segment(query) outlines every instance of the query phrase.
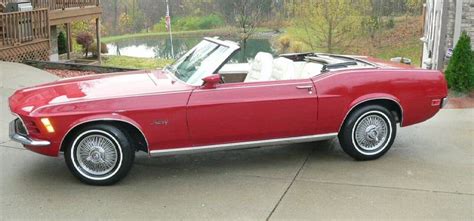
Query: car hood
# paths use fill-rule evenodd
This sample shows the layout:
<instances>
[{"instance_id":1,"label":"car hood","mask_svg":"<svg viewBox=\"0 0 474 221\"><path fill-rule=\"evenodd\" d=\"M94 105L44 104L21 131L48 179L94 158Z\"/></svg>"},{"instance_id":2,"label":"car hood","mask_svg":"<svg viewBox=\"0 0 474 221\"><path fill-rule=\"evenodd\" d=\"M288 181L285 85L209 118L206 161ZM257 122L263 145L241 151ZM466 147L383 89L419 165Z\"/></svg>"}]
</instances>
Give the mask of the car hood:
<instances>
[{"instance_id":1,"label":"car hood","mask_svg":"<svg viewBox=\"0 0 474 221\"><path fill-rule=\"evenodd\" d=\"M57 105L74 102L81 102L104 99L108 99L132 96L137 96L150 94L189 90L191 87L174 79L170 74L160 70L155 71L141 71L118 73L93 75L73 78L63 79L50 83L22 89L15 92L9 99L9 103L11 111L18 114L26 115L43 106L48 105Z\"/></svg>"}]
</instances>

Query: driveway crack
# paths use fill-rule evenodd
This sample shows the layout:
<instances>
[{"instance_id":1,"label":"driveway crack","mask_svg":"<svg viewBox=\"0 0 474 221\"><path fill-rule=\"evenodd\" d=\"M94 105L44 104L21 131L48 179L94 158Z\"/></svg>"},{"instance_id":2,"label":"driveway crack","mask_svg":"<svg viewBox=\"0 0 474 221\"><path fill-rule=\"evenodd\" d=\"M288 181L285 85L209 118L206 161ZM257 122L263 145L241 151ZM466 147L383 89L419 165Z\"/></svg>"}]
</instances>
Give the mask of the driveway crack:
<instances>
[{"instance_id":1,"label":"driveway crack","mask_svg":"<svg viewBox=\"0 0 474 221\"><path fill-rule=\"evenodd\" d=\"M474 194L472 193L461 192L455 191L435 190L423 189L412 188L400 187L389 186L375 185L361 184L349 183L339 182L321 181L310 179L299 179L299 180L308 182L312 182L320 184L333 185L353 186L356 187L376 188L383 189L407 191L423 192L434 193L450 194L459 195L463 195L474 196Z\"/></svg>"},{"instance_id":2,"label":"driveway crack","mask_svg":"<svg viewBox=\"0 0 474 221\"><path fill-rule=\"evenodd\" d=\"M266 219L266 221L270 220L273 214L276 210L281 202L286 195L289 190L292 186L298 176L306 164L310 157L314 151L314 147L310 152L306 157L306 158L296 173L292 179L292 180L285 190L276 204Z\"/></svg>"},{"instance_id":3,"label":"driveway crack","mask_svg":"<svg viewBox=\"0 0 474 221\"><path fill-rule=\"evenodd\" d=\"M22 151L26 149L22 148L21 148L9 146L7 146L2 144L4 143L0 144L0 147L12 149L18 150L22 150Z\"/></svg>"}]
</instances>

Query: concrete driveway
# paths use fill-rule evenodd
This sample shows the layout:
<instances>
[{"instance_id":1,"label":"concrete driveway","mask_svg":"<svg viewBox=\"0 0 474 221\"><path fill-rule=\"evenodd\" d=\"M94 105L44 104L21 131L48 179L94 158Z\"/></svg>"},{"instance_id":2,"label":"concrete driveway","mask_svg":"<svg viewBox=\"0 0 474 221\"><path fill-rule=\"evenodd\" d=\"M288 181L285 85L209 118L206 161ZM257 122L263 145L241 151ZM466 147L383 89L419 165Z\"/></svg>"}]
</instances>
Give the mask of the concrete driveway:
<instances>
[{"instance_id":1,"label":"concrete driveway","mask_svg":"<svg viewBox=\"0 0 474 221\"><path fill-rule=\"evenodd\" d=\"M62 158L55 159L35 154L8 140L5 127L11 118L7 106L7 97L17 88L56 79L49 74L21 65L0 63L1 95L0 182L0 216L2 220L17 219L129 219L137 220L150 219L175 220L189 219L208 220L255 220L378 219L429 219L474 220L474 109L454 110L443 110L433 120L414 126L400 129L395 143L386 156L376 161L356 162L342 152L337 140L325 142L278 146L244 150L149 159L145 156L139 156L130 174L123 182L111 187L95 187L82 184L69 173Z\"/></svg>"}]
</instances>

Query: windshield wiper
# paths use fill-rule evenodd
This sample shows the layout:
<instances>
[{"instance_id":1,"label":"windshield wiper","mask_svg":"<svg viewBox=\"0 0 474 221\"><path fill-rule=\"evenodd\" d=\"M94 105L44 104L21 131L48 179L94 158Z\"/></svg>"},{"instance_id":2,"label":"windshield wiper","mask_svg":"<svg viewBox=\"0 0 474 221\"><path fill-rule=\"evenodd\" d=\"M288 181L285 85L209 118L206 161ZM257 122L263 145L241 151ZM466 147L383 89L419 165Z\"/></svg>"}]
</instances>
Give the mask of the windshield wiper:
<instances>
[{"instance_id":1,"label":"windshield wiper","mask_svg":"<svg viewBox=\"0 0 474 221\"><path fill-rule=\"evenodd\" d=\"M177 70L179 69L174 68L173 69L171 65L168 66L164 68L166 69L176 76L178 79L182 79L183 75Z\"/></svg>"}]
</instances>

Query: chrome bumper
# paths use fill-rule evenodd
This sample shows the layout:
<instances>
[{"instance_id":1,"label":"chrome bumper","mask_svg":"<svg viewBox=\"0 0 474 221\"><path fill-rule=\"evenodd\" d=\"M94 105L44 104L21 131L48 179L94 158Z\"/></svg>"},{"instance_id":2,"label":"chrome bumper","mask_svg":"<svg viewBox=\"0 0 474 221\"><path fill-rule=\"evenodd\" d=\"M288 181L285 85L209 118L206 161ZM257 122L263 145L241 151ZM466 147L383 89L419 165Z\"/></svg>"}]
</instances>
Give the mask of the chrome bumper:
<instances>
[{"instance_id":1,"label":"chrome bumper","mask_svg":"<svg viewBox=\"0 0 474 221\"><path fill-rule=\"evenodd\" d=\"M441 108L447 107L446 106L448 102L448 98L446 97L447 98L443 98L441 104Z\"/></svg>"},{"instance_id":2,"label":"chrome bumper","mask_svg":"<svg viewBox=\"0 0 474 221\"><path fill-rule=\"evenodd\" d=\"M51 143L49 141L43 140L34 140L30 138L26 135L19 133L15 122L21 120L19 119L18 118L10 122L9 127L9 135L10 139L16 142L23 144L23 145L40 147L45 146L49 146Z\"/></svg>"}]
</instances>

